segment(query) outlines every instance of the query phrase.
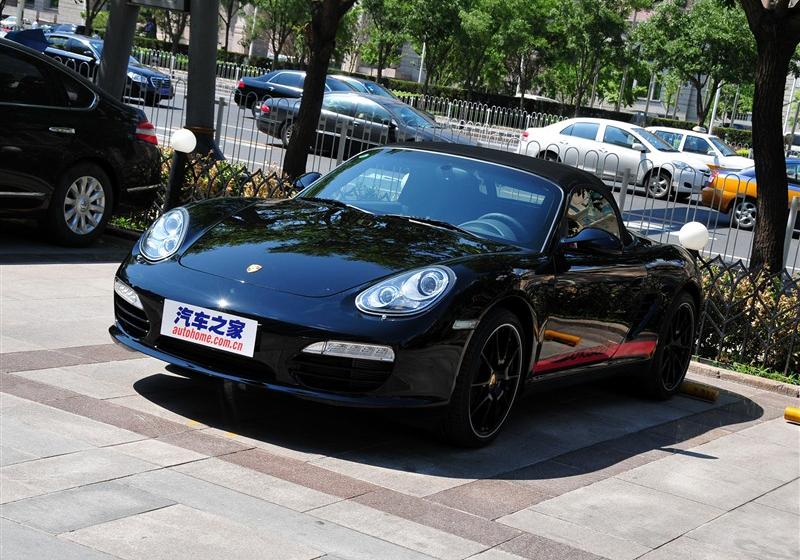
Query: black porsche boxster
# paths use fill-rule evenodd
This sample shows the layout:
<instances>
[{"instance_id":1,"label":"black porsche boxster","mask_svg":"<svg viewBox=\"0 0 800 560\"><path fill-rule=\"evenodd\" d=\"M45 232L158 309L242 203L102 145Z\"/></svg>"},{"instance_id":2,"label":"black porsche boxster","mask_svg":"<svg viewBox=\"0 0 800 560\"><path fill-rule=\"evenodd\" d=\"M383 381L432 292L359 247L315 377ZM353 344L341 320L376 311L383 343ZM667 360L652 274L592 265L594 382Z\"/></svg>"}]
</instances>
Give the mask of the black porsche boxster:
<instances>
[{"instance_id":1,"label":"black porsche boxster","mask_svg":"<svg viewBox=\"0 0 800 560\"><path fill-rule=\"evenodd\" d=\"M115 286L116 323L109 330L115 340L191 374L204 374L330 403L374 407L441 407L441 430L451 441L464 445L482 445L496 437L523 386L558 379L594 379L608 371L635 373L651 396L665 399L677 391L689 364L702 294L693 255L679 246L659 244L627 231L609 189L593 175L557 163L477 147L423 143L384 147L363 152L326 175L301 176L300 184L312 183L290 200L215 199L168 211L150 227L118 270Z\"/></svg>"}]
</instances>

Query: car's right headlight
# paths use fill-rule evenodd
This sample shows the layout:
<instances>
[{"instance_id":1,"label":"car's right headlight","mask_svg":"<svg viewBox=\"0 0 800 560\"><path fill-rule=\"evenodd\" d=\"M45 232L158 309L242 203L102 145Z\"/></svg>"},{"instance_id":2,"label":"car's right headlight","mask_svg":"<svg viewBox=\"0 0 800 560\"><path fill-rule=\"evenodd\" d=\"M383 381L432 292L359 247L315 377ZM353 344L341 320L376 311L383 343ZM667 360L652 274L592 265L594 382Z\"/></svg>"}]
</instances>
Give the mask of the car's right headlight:
<instances>
[{"instance_id":1,"label":"car's right headlight","mask_svg":"<svg viewBox=\"0 0 800 560\"><path fill-rule=\"evenodd\" d=\"M136 82L143 83L147 82L147 78L145 76L137 74L132 72L128 72L127 75L132 81Z\"/></svg>"},{"instance_id":2,"label":"car's right headlight","mask_svg":"<svg viewBox=\"0 0 800 560\"><path fill-rule=\"evenodd\" d=\"M178 207L165 213L144 233L140 240L139 246L141 252L145 258L151 261L160 261L173 255L181 245L186 233L188 222L188 214L184 208Z\"/></svg>"}]
</instances>

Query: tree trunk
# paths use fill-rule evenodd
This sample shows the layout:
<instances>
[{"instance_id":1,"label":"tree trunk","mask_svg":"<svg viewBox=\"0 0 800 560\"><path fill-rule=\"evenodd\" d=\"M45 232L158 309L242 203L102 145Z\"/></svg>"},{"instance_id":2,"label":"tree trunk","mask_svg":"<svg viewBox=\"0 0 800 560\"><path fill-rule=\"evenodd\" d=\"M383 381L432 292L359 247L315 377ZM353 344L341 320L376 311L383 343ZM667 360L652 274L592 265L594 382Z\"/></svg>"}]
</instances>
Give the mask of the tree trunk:
<instances>
[{"instance_id":1,"label":"tree trunk","mask_svg":"<svg viewBox=\"0 0 800 560\"><path fill-rule=\"evenodd\" d=\"M788 190L782 129L782 114L785 82L791 56L797 46L797 38L786 37L787 32L775 21L775 33L756 38L758 50L755 78L755 92L753 100L752 136L757 184L757 219L750 265L752 269L765 268L773 273L783 269L784 234L788 216Z\"/></svg>"},{"instance_id":2,"label":"tree trunk","mask_svg":"<svg viewBox=\"0 0 800 560\"><path fill-rule=\"evenodd\" d=\"M323 0L312 12L312 17L309 28L309 42L310 58L304 85L304 92L290 143L286 151L283 169L285 174L292 178L296 178L306 172L306 168L309 146L313 145L320 116L328 67L335 47L336 33L341 19L355 1Z\"/></svg>"}]
</instances>

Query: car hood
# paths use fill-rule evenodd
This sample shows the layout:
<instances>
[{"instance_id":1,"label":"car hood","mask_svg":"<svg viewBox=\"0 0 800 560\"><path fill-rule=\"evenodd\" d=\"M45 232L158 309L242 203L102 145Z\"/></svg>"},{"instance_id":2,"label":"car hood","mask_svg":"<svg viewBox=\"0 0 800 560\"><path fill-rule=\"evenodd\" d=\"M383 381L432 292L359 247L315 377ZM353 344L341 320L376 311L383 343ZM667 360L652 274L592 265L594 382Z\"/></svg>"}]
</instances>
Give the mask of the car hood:
<instances>
[{"instance_id":1,"label":"car hood","mask_svg":"<svg viewBox=\"0 0 800 560\"><path fill-rule=\"evenodd\" d=\"M148 78L152 77L161 78L168 78L170 77L160 72L145 66L135 66L131 64L128 67L128 72L144 76Z\"/></svg>"},{"instance_id":2,"label":"car hood","mask_svg":"<svg viewBox=\"0 0 800 560\"><path fill-rule=\"evenodd\" d=\"M322 297L338 293L401 271L479 254L509 250L510 246L482 240L445 229L397 218L370 214L356 209L336 206L320 201L297 199L282 202L263 201L244 208L215 225L190 246L179 259L184 267L278 291L312 297Z\"/></svg>"},{"instance_id":3,"label":"car hood","mask_svg":"<svg viewBox=\"0 0 800 560\"><path fill-rule=\"evenodd\" d=\"M754 165L754 160L741 156L728 156L720 158L719 163L722 168L733 170L739 170L751 167Z\"/></svg>"}]
</instances>

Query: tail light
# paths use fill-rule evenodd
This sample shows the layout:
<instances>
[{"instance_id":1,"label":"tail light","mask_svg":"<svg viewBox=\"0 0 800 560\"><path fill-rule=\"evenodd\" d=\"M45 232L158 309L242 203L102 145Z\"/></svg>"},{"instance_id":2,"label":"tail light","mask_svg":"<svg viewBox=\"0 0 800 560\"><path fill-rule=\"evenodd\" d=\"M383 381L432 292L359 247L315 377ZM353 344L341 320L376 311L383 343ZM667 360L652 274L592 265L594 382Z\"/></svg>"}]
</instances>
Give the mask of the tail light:
<instances>
[{"instance_id":1,"label":"tail light","mask_svg":"<svg viewBox=\"0 0 800 560\"><path fill-rule=\"evenodd\" d=\"M527 139L529 135L528 131L526 130L525 130L521 132L522 139Z\"/></svg>"},{"instance_id":2,"label":"tail light","mask_svg":"<svg viewBox=\"0 0 800 560\"><path fill-rule=\"evenodd\" d=\"M270 113L270 108L267 103L263 103L261 106L261 112L262 114L266 114Z\"/></svg>"},{"instance_id":3,"label":"tail light","mask_svg":"<svg viewBox=\"0 0 800 560\"><path fill-rule=\"evenodd\" d=\"M720 174L720 169L717 167L712 167L711 170L709 181L709 185L715 185L715 183Z\"/></svg>"},{"instance_id":4,"label":"tail light","mask_svg":"<svg viewBox=\"0 0 800 560\"><path fill-rule=\"evenodd\" d=\"M243 81L243 80L240 79L238 82L237 87L237 89L244 89L245 85Z\"/></svg>"},{"instance_id":5,"label":"tail light","mask_svg":"<svg viewBox=\"0 0 800 560\"><path fill-rule=\"evenodd\" d=\"M154 125L144 118L138 123L135 134L135 137L139 140L153 144L158 146L158 140L155 131Z\"/></svg>"}]
</instances>

